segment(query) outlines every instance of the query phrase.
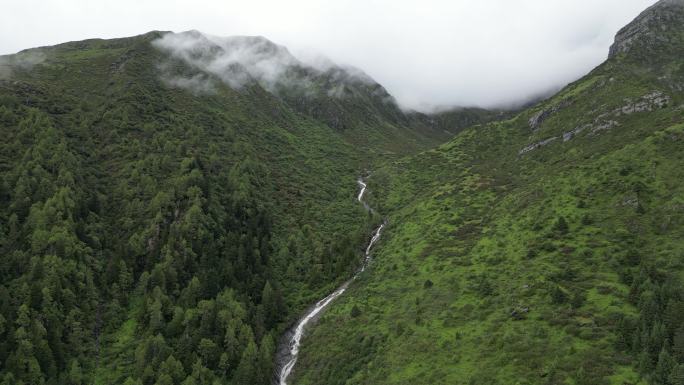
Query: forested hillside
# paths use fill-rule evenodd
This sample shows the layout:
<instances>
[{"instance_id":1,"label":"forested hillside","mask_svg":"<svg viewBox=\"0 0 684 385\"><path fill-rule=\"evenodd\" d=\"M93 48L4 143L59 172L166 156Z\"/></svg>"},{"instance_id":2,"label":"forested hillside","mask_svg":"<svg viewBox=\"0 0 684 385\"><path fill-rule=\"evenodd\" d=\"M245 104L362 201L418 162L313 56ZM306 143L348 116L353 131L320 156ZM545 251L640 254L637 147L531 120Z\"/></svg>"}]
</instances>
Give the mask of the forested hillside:
<instances>
[{"instance_id":1,"label":"forested hillside","mask_svg":"<svg viewBox=\"0 0 684 385\"><path fill-rule=\"evenodd\" d=\"M390 220L369 270L321 319L303 345L294 384L615 384L684 385L684 237L684 61L684 1L662 0L620 32L606 62L553 97L508 120L469 128L447 143L432 150L391 163L373 173L368 184L373 205Z\"/></svg>"},{"instance_id":2,"label":"forested hillside","mask_svg":"<svg viewBox=\"0 0 684 385\"><path fill-rule=\"evenodd\" d=\"M377 162L425 149L449 137L447 127L432 125L402 112L383 88L366 76L338 66L319 71L295 60L286 50L262 38L207 39L199 33L169 34L154 32L132 38L75 42L0 57L0 355L0 384L19 384L265 384L270 383L275 343L281 332L311 303L341 280L346 279L361 261L362 249L374 220L355 202L356 178ZM246 63L230 63L225 67L207 66L214 56L232 52L235 44L258 53L256 63L285 55L287 79L310 82L311 89L301 89L286 82L268 83ZM183 38L183 50L163 42Z\"/></svg>"}]
</instances>

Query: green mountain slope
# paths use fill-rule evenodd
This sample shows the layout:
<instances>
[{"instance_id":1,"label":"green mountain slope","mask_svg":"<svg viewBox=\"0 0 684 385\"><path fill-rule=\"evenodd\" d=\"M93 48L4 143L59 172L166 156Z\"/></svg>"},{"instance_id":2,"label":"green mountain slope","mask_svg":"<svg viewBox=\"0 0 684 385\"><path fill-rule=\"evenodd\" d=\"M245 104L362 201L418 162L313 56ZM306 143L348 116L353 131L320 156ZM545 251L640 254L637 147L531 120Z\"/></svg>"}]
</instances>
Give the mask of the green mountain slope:
<instances>
[{"instance_id":1,"label":"green mountain slope","mask_svg":"<svg viewBox=\"0 0 684 385\"><path fill-rule=\"evenodd\" d=\"M1 384L197 384L212 383L269 384L275 339L300 312L352 272L361 261L363 245L373 221L355 201L356 177L378 162L413 153L443 141L450 133L401 111L382 87L358 71L334 66L319 70L299 62L284 49L262 38L209 38L196 32L172 34L153 32L132 38L75 42L29 50L0 58L0 366ZM277 65L280 72L264 72L264 64Z\"/></svg>"},{"instance_id":2,"label":"green mountain slope","mask_svg":"<svg viewBox=\"0 0 684 385\"><path fill-rule=\"evenodd\" d=\"M551 98L509 120L468 128L448 143L374 171L369 183L372 205L388 216L389 224L375 254L374 262L364 276L324 315L304 343L293 384L684 384L684 259L683 218L684 186L684 1L664 0L646 11L618 34L608 60L582 79L570 85Z\"/></svg>"}]
</instances>

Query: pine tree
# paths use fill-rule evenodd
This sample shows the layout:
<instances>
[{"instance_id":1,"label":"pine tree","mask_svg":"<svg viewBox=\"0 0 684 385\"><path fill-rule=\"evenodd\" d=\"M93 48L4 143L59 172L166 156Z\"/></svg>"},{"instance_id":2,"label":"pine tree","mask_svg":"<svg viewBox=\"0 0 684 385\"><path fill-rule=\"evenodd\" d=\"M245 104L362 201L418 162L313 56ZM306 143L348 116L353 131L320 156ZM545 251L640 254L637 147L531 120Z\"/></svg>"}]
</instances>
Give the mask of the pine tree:
<instances>
[{"instance_id":1,"label":"pine tree","mask_svg":"<svg viewBox=\"0 0 684 385\"><path fill-rule=\"evenodd\" d=\"M257 373L258 377L257 382L259 384L268 384L270 379L271 374L273 371L273 363L275 351L275 344L273 338L269 333L262 338L259 348L259 356L257 368Z\"/></svg>"},{"instance_id":2,"label":"pine tree","mask_svg":"<svg viewBox=\"0 0 684 385\"><path fill-rule=\"evenodd\" d=\"M142 385L142 382L139 380L137 380L129 376L126 380L125 379L124 385Z\"/></svg>"},{"instance_id":3,"label":"pine tree","mask_svg":"<svg viewBox=\"0 0 684 385\"><path fill-rule=\"evenodd\" d=\"M255 376L258 365L258 352L257 347L253 340L249 342L242 355L234 376L234 380L237 385L255 385Z\"/></svg>"},{"instance_id":4,"label":"pine tree","mask_svg":"<svg viewBox=\"0 0 684 385\"><path fill-rule=\"evenodd\" d=\"M155 333L161 330L164 326L164 317L162 313L162 302L158 299L154 299L149 306L149 328L150 332Z\"/></svg>"},{"instance_id":5,"label":"pine tree","mask_svg":"<svg viewBox=\"0 0 684 385\"><path fill-rule=\"evenodd\" d=\"M28 384L34 384L39 385L44 383L44 378L39 363L34 354L34 347L29 334L31 331L31 320L28 307L25 303L18 309L17 326L14 337L16 341L17 348L14 357L15 365L14 372L18 378Z\"/></svg>"},{"instance_id":6,"label":"pine tree","mask_svg":"<svg viewBox=\"0 0 684 385\"><path fill-rule=\"evenodd\" d=\"M663 353L661 350L665 348L668 344L666 332L663 323L658 321L654 323L653 327L649 336L648 344L647 345L647 349L653 361L653 362L657 362L659 355Z\"/></svg>"},{"instance_id":7,"label":"pine tree","mask_svg":"<svg viewBox=\"0 0 684 385\"><path fill-rule=\"evenodd\" d=\"M175 359L174 355L169 355L169 357L160 365L159 370L159 374L166 374L171 379L173 384L178 384L186 377L184 368L181 362Z\"/></svg>"},{"instance_id":8,"label":"pine tree","mask_svg":"<svg viewBox=\"0 0 684 385\"><path fill-rule=\"evenodd\" d=\"M119 294L119 299L122 303L126 299L129 291L133 284L133 278L131 273L127 267L123 259L119 263L119 267L118 285L121 292Z\"/></svg>"},{"instance_id":9,"label":"pine tree","mask_svg":"<svg viewBox=\"0 0 684 385\"><path fill-rule=\"evenodd\" d=\"M166 373L160 373L157 380L154 385L174 385L174 382L171 376Z\"/></svg>"},{"instance_id":10,"label":"pine tree","mask_svg":"<svg viewBox=\"0 0 684 385\"><path fill-rule=\"evenodd\" d=\"M69 376L70 385L81 385L83 380L83 376L82 371L80 364L75 358L71 363L68 378Z\"/></svg>"},{"instance_id":11,"label":"pine tree","mask_svg":"<svg viewBox=\"0 0 684 385\"><path fill-rule=\"evenodd\" d=\"M657 385L669 385L670 381L669 381L671 373L674 368L676 364L665 347L664 346L660 353L654 374L654 383Z\"/></svg>"},{"instance_id":12,"label":"pine tree","mask_svg":"<svg viewBox=\"0 0 684 385\"><path fill-rule=\"evenodd\" d=\"M264 311L265 324L266 328L270 329L274 326L279 319L278 308L276 301L276 294L271 285L269 281L267 281L262 291L262 303Z\"/></svg>"},{"instance_id":13,"label":"pine tree","mask_svg":"<svg viewBox=\"0 0 684 385\"><path fill-rule=\"evenodd\" d=\"M221 372L223 375L227 375L231 370L230 358L228 354L226 352L222 352L220 357L218 367Z\"/></svg>"},{"instance_id":14,"label":"pine tree","mask_svg":"<svg viewBox=\"0 0 684 385\"><path fill-rule=\"evenodd\" d=\"M239 358L240 347L240 343L236 335L235 326L233 325L228 325L224 337L224 352L228 357L229 366L233 367L237 366Z\"/></svg>"},{"instance_id":15,"label":"pine tree","mask_svg":"<svg viewBox=\"0 0 684 385\"><path fill-rule=\"evenodd\" d=\"M188 285L182 292L180 302L183 306L187 308L191 308L196 307L198 299L200 298L201 292L202 287L200 281L197 277L193 276Z\"/></svg>"},{"instance_id":16,"label":"pine tree","mask_svg":"<svg viewBox=\"0 0 684 385\"><path fill-rule=\"evenodd\" d=\"M213 374L209 369L202 365L201 360L198 359L193 366L191 375L192 379L189 383L193 384L211 384L215 376ZM187 377L183 384L185 385L188 380Z\"/></svg>"}]
</instances>

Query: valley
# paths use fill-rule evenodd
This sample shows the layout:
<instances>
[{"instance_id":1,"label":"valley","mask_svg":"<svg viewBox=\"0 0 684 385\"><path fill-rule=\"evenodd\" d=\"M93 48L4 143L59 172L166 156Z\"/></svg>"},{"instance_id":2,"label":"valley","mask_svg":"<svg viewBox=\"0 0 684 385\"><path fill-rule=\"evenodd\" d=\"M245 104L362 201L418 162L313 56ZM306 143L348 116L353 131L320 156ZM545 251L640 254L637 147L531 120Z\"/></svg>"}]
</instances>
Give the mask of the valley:
<instances>
[{"instance_id":1,"label":"valley","mask_svg":"<svg viewBox=\"0 0 684 385\"><path fill-rule=\"evenodd\" d=\"M278 379L278 385L287 385L287 379L291 373L297 360L302 338L306 329L310 324L314 324L316 320L320 315L335 299L344 294L349 286L359 275L363 273L368 265L371 261L371 249L380 239L382 231L386 224L384 221L374 230L364 252L364 261L359 269L352 278L344 283L328 296L316 303L314 307L307 311L305 315L296 325L293 330L288 331L282 339L281 346L278 353L275 367L279 368ZM361 178L357 182L360 188L359 194L356 200L360 203L371 213L372 210L363 199L367 186ZM284 354L279 353L284 350Z\"/></svg>"},{"instance_id":2,"label":"valley","mask_svg":"<svg viewBox=\"0 0 684 385\"><path fill-rule=\"evenodd\" d=\"M605 61L556 93L512 108L451 108L417 112L401 106L383 86L357 67L301 60L285 47L260 36L217 37L194 30L179 33L156 31L126 38L85 40L28 49L0 59L0 385L219 385L489 384L564 385L684 385L684 28L684 0L660 0L619 31Z\"/></svg>"}]
</instances>

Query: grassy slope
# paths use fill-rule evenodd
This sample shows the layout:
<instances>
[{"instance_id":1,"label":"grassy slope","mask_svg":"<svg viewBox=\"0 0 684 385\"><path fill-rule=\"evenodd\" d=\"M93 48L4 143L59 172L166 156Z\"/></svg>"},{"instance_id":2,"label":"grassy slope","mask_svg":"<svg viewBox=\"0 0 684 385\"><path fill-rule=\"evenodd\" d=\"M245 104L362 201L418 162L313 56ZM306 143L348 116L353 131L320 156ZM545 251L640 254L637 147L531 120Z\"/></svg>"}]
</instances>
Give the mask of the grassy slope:
<instances>
[{"instance_id":1,"label":"grassy slope","mask_svg":"<svg viewBox=\"0 0 684 385\"><path fill-rule=\"evenodd\" d=\"M635 253L642 261L679 275L684 271L680 252L684 248L682 215L684 150L684 97L676 89L684 78L681 63L675 60L657 68L642 66L636 55L615 57L554 97L508 121L468 129L447 144L376 171L371 181L370 192L380 212L388 214L390 224L377 250L373 266L325 316L304 344L294 384L564 384L638 383L635 359L615 347L617 315L636 316L636 309L628 300L630 275L635 268L624 262ZM619 124L606 130L585 130L569 141L558 140L521 156L519 149L587 124L602 125L596 121L614 120ZM656 90L672 98L665 108L616 116L612 111L639 101ZM562 106L533 131L527 121L539 111L550 110ZM563 235L553 228L560 215L568 221L570 231ZM561 304L551 302L555 287L571 300ZM360 308L361 316L351 317L352 306Z\"/></svg>"}]
</instances>

